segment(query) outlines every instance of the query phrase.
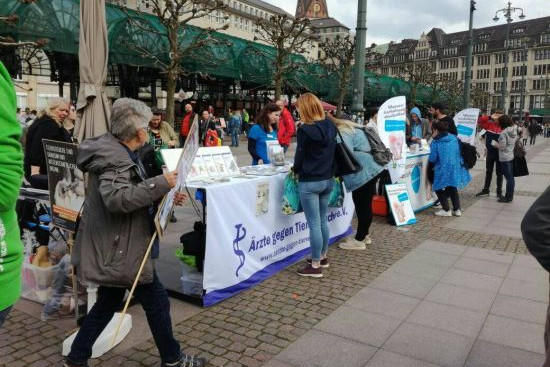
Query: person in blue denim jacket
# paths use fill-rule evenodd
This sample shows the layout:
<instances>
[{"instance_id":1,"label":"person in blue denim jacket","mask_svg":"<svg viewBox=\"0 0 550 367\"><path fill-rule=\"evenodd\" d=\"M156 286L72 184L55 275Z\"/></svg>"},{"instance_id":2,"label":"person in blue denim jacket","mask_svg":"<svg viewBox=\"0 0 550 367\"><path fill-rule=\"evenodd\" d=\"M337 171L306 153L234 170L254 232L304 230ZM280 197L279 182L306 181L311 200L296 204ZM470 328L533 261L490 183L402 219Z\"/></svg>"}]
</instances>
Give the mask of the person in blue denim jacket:
<instances>
[{"instance_id":1,"label":"person in blue denim jacket","mask_svg":"<svg viewBox=\"0 0 550 367\"><path fill-rule=\"evenodd\" d=\"M434 177L433 188L437 195L443 208L434 214L438 216L449 217L453 215L457 216L461 216L460 203L458 190L468 185L471 180L469 172L465 166L461 153L460 143L457 137L449 133L449 123L443 120L435 121L432 127L433 133L433 140L431 144L431 150L429 158L429 162L434 163ZM450 197L453 207L453 211L451 212L448 201Z\"/></svg>"},{"instance_id":2,"label":"person in blue denim jacket","mask_svg":"<svg viewBox=\"0 0 550 367\"><path fill-rule=\"evenodd\" d=\"M378 176L385 168L376 163L371 153L371 149L363 126L345 120L335 119L336 125L340 132L345 143L361 164L363 169L356 173L342 176L344 184L348 192L352 192L352 196L355 207L358 223L355 237L350 237L344 242L339 244L339 248L350 250L363 250L372 243L369 231L373 216L372 209L372 200L376 190L376 185Z\"/></svg>"}]
</instances>

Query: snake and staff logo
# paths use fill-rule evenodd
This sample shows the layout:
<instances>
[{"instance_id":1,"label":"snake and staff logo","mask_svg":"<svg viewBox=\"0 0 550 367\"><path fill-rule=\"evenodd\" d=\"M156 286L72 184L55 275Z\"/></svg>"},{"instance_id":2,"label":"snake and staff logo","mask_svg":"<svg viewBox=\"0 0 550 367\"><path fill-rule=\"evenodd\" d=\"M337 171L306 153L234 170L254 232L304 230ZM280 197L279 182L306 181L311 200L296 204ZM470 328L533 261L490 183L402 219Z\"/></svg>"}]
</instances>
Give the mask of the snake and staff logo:
<instances>
[{"instance_id":1,"label":"snake and staff logo","mask_svg":"<svg viewBox=\"0 0 550 367\"><path fill-rule=\"evenodd\" d=\"M236 273L235 273L237 278L239 273L239 272L242 267L244 266L246 257L245 256L244 252L239 248L239 243L245 239L246 238L246 234L247 232L245 227L241 224L236 224L238 225L235 225L236 232L236 236L233 242L233 251L234 253L239 259L240 264L237 266Z\"/></svg>"}]
</instances>

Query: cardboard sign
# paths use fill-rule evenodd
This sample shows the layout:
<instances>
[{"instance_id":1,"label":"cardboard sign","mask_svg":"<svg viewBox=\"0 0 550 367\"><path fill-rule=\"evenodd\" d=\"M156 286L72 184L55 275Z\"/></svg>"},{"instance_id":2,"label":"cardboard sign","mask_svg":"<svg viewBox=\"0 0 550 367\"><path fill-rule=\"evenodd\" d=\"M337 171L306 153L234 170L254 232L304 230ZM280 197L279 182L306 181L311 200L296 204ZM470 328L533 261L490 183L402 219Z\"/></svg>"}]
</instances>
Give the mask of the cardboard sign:
<instances>
[{"instance_id":1,"label":"cardboard sign","mask_svg":"<svg viewBox=\"0 0 550 367\"><path fill-rule=\"evenodd\" d=\"M392 185L386 185L386 190L387 192L391 210L397 226L409 225L417 223L413 209L411 204L410 197L405 184L396 184Z\"/></svg>"}]
</instances>

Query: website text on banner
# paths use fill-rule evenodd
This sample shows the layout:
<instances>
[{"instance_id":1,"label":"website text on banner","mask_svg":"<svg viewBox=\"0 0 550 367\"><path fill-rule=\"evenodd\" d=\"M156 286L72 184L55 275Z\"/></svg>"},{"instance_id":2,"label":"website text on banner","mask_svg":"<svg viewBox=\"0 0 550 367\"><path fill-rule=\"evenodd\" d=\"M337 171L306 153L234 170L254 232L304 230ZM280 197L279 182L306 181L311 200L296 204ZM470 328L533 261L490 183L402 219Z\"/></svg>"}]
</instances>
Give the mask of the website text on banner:
<instances>
[{"instance_id":1,"label":"website text on banner","mask_svg":"<svg viewBox=\"0 0 550 367\"><path fill-rule=\"evenodd\" d=\"M203 301L205 306L210 306L256 284L301 259L310 252L309 241L309 231L304 214L284 215L281 209L285 174L270 177L212 186L207 188L207 200L208 204L207 217L208 228L207 232L203 287L206 291ZM351 234L351 222L354 210L353 202L350 195L346 194L342 208L329 208L328 215L331 243ZM262 210L257 210L258 199L263 203Z\"/></svg>"},{"instance_id":2,"label":"website text on banner","mask_svg":"<svg viewBox=\"0 0 550 367\"><path fill-rule=\"evenodd\" d=\"M388 163L387 168L390 174L393 183L397 182L403 175L405 170L407 154L406 135L406 97L401 96L388 99L380 108L378 114L378 132L382 141L391 151L393 155L393 159Z\"/></svg>"},{"instance_id":3,"label":"website text on banner","mask_svg":"<svg viewBox=\"0 0 550 367\"><path fill-rule=\"evenodd\" d=\"M458 138L463 142L468 143L475 146L476 130L477 126L477 122L479 115L480 110L477 108L469 108L461 111L456 114L454 118L455 123L457 127L458 134Z\"/></svg>"}]
</instances>

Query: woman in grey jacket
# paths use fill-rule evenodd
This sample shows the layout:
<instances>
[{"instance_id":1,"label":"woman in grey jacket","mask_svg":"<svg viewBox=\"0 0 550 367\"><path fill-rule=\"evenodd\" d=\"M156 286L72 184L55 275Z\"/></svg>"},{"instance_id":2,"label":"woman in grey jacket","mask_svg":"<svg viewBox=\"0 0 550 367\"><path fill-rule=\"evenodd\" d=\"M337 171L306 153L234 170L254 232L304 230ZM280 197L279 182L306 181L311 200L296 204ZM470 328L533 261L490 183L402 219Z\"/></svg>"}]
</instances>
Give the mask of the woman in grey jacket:
<instances>
[{"instance_id":1,"label":"woman in grey jacket","mask_svg":"<svg viewBox=\"0 0 550 367\"><path fill-rule=\"evenodd\" d=\"M512 203L515 185L513 164L514 156L514 150L515 144L518 139L518 135L517 126L512 121L510 117L506 115L503 115L498 118L498 122L502 130L498 139L499 159L502 171L506 181L506 193L504 197L499 197L498 202L508 203Z\"/></svg>"},{"instance_id":2,"label":"woman in grey jacket","mask_svg":"<svg viewBox=\"0 0 550 367\"><path fill-rule=\"evenodd\" d=\"M339 244L339 248L350 250L363 250L372 243L369 231L373 216L372 209L372 200L376 190L376 184L378 175L382 172L384 168L375 162L370 152L371 149L363 126L354 123L350 121L335 119L335 123L340 132L345 143L350 148L363 167L361 171L356 173L343 176L344 183L348 192L352 192L352 196L354 203L358 221L357 229L355 237L349 237L346 241Z\"/></svg>"}]
</instances>

